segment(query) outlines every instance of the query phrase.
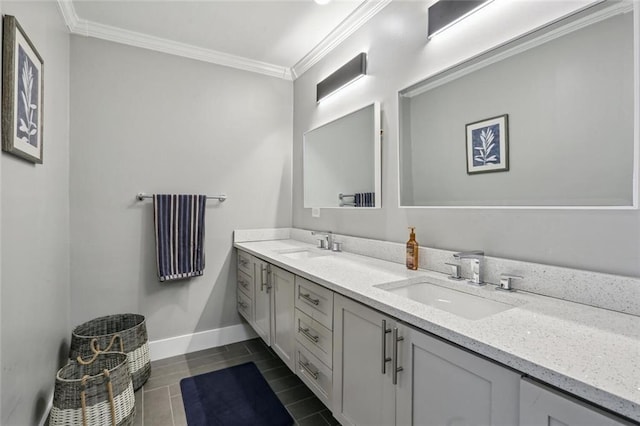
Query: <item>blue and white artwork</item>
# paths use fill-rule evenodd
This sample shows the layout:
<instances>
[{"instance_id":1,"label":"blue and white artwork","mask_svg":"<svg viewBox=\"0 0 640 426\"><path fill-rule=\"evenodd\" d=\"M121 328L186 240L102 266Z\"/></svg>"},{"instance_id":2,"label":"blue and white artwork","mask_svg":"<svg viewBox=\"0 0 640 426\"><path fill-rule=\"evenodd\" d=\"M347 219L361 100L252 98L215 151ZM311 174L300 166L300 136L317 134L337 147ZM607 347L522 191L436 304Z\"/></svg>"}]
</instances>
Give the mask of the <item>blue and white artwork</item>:
<instances>
[{"instance_id":1,"label":"blue and white artwork","mask_svg":"<svg viewBox=\"0 0 640 426\"><path fill-rule=\"evenodd\" d=\"M507 121L508 117L506 114L501 116L491 118L472 123L467 125L467 173L471 174L478 173L508 170L508 136Z\"/></svg>"},{"instance_id":2,"label":"blue and white artwork","mask_svg":"<svg viewBox=\"0 0 640 426\"><path fill-rule=\"evenodd\" d=\"M499 127L497 124L478 129L472 130L473 160L473 164L475 167L490 164L498 164L500 161L500 150L497 141L499 141L500 135Z\"/></svg>"},{"instance_id":3,"label":"blue and white artwork","mask_svg":"<svg viewBox=\"0 0 640 426\"><path fill-rule=\"evenodd\" d=\"M38 147L39 133L39 115L37 110L39 103L39 87L38 83L39 79L39 71L26 53L22 45L18 45L18 69L17 94L18 98L17 102L16 127L16 135L18 139L35 147Z\"/></svg>"}]
</instances>

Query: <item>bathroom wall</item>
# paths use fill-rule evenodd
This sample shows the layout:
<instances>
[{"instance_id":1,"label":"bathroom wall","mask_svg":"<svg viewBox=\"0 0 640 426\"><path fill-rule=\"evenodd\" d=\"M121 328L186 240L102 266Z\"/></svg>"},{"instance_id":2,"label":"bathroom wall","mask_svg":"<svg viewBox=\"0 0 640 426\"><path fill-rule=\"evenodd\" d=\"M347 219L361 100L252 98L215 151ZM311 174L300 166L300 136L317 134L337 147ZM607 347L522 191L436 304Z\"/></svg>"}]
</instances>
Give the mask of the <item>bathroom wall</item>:
<instances>
[{"instance_id":1,"label":"bathroom wall","mask_svg":"<svg viewBox=\"0 0 640 426\"><path fill-rule=\"evenodd\" d=\"M519 1L515 2L495 2L481 11L485 17L463 21L429 42L426 38L427 12L423 2L393 2L327 56L294 82L293 183L293 226L310 229L328 229L343 234L401 242L406 241L408 235L407 226L417 226L417 241L426 246L451 250L484 249L487 255L640 277L640 213L636 210L536 210L398 208L398 91L458 62L581 8L592 2L558 1ZM383 168L382 208L366 210L352 209L322 209L320 218L312 218L310 209L303 208L302 161L303 132L376 100L381 102L384 133L382 158ZM368 52L368 75L319 104L315 103L315 85L362 50Z\"/></svg>"},{"instance_id":2,"label":"bathroom wall","mask_svg":"<svg viewBox=\"0 0 640 426\"><path fill-rule=\"evenodd\" d=\"M71 258L71 319L74 326L96 316L135 311L146 316L149 338L153 341L239 324L235 300L235 255L232 249L232 231L237 228L257 228L291 226L292 83L284 80L95 39L71 35L71 158L70 162ZM149 193L202 193L212 195L226 192L228 199L223 203L209 199L206 214L206 267L204 276L170 283L159 283L156 273L152 200L136 201L133 196L142 191Z\"/></svg>"},{"instance_id":3,"label":"bathroom wall","mask_svg":"<svg viewBox=\"0 0 640 426\"><path fill-rule=\"evenodd\" d=\"M3 152L0 157L1 228L1 306L0 331L1 389L2 397L0 425L37 425L46 413L46 409L52 395L56 372L66 360L70 333L69 224L69 36L56 2L5 1L1 3L2 13L15 15L44 60L44 143L43 164L35 165Z\"/></svg>"}]
</instances>

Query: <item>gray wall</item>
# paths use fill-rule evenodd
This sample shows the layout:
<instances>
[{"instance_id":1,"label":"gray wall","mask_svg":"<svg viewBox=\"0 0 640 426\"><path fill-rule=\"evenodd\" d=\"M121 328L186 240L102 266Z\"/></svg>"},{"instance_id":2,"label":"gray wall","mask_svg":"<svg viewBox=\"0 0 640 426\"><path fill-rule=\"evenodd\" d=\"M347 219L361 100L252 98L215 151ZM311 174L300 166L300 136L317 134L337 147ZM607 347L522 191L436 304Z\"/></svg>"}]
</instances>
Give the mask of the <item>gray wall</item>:
<instances>
[{"instance_id":1,"label":"gray wall","mask_svg":"<svg viewBox=\"0 0 640 426\"><path fill-rule=\"evenodd\" d=\"M232 229L290 226L291 220L292 82L95 39L71 36L71 148L70 173L72 324L76 325L97 316L121 312L137 312L146 316L150 340L156 340L240 323L236 312L232 239ZM148 193L228 193L227 202L208 201L206 216L206 267L204 276L171 283L159 283L157 278L151 200L136 202L133 195L141 191Z\"/></svg>"},{"instance_id":2,"label":"gray wall","mask_svg":"<svg viewBox=\"0 0 640 426\"><path fill-rule=\"evenodd\" d=\"M636 211L449 209L398 208L398 91L480 52L573 11L587 3L556 1L495 2L482 10L483 18L465 20L428 43L426 39L426 10L422 2L393 2L294 83L293 223L297 228L328 229L341 233L393 241L407 241L407 226L417 226L417 239L422 245L450 250L483 249L489 255L640 277L640 213ZM358 106L375 100L381 101L384 131L382 156L383 170L382 209L360 210L322 210L319 218L311 218L311 209L303 209L302 178L302 134L325 121L328 117L346 113ZM369 75L333 96L330 102L315 105L315 84L361 51L368 51ZM486 31L490 22L500 22L500 31Z\"/></svg>"},{"instance_id":3,"label":"gray wall","mask_svg":"<svg viewBox=\"0 0 640 426\"><path fill-rule=\"evenodd\" d=\"M34 425L41 420L53 391L56 371L66 360L70 328L69 315L70 284L69 275L69 35L55 2L2 2L2 12L16 17L44 59L44 115L46 122L44 129L44 165L34 165L7 153L1 154L1 229L2 233L1 278L1 341L2 401L0 425Z\"/></svg>"}]
</instances>

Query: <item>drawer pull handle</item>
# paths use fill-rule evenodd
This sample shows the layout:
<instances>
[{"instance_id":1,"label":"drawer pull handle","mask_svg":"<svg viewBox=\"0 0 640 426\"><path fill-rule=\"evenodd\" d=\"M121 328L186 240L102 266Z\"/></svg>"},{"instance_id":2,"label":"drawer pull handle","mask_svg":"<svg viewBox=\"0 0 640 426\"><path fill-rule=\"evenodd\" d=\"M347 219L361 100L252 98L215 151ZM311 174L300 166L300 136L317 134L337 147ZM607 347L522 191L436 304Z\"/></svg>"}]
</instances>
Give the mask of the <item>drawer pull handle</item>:
<instances>
[{"instance_id":1,"label":"drawer pull handle","mask_svg":"<svg viewBox=\"0 0 640 426\"><path fill-rule=\"evenodd\" d=\"M398 343L404 340L404 337L398 335L398 328L394 326L393 333L393 349L392 372L393 375L392 382L393 385L397 385L398 379L398 373L403 371L403 367L398 365Z\"/></svg>"},{"instance_id":2,"label":"drawer pull handle","mask_svg":"<svg viewBox=\"0 0 640 426\"><path fill-rule=\"evenodd\" d=\"M318 370L314 372L310 367L310 363L301 361L300 359L299 364L299 366L308 374L312 376L314 380L318 380L319 374Z\"/></svg>"},{"instance_id":3,"label":"drawer pull handle","mask_svg":"<svg viewBox=\"0 0 640 426\"><path fill-rule=\"evenodd\" d=\"M381 366L381 370L383 375L387 374L386 373L386 363L391 362L392 358L386 356L386 335L392 331L391 329L387 328L386 320L382 319L382 325L381 329L382 333L381 340L381 350L382 354L381 361L382 359Z\"/></svg>"},{"instance_id":4,"label":"drawer pull handle","mask_svg":"<svg viewBox=\"0 0 640 426\"><path fill-rule=\"evenodd\" d=\"M303 294L304 293L299 293L300 297L311 303L316 306L319 305L320 300L311 298L309 293Z\"/></svg>"},{"instance_id":5,"label":"drawer pull handle","mask_svg":"<svg viewBox=\"0 0 640 426\"><path fill-rule=\"evenodd\" d=\"M313 335L309 332L309 328L303 328L299 326L298 331L302 334L308 339L315 343L318 343L319 339L319 336L315 336Z\"/></svg>"},{"instance_id":6,"label":"drawer pull handle","mask_svg":"<svg viewBox=\"0 0 640 426\"><path fill-rule=\"evenodd\" d=\"M238 305L243 309L244 309L248 308L248 304L245 303L241 301L237 303L239 304Z\"/></svg>"},{"instance_id":7,"label":"drawer pull handle","mask_svg":"<svg viewBox=\"0 0 640 426\"><path fill-rule=\"evenodd\" d=\"M239 282L241 286L247 289L248 289L248 283L246 281L242 280L239 281Z\"/></svg>"}]
</instances>

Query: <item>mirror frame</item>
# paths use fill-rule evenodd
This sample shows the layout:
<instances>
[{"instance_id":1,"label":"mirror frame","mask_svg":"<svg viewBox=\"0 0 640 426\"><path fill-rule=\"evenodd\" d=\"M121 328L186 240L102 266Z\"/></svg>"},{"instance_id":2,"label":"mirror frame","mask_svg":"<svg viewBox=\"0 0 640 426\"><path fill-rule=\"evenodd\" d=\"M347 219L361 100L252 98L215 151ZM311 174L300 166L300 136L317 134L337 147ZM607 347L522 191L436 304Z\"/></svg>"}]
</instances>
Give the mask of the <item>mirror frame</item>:
<instances>
[{"instance_id":1,"label":"mirror frame","mask_svg":"<svg viewBox=\"0 0 640 426\"><path fill-rule=\"evenodd\" d=\"M602 2L512 39L506 41L498 46L482 52L426 77L398 91L398 132L397 136L398 182L398 208L445 209L495 209L566 210L638 210L640 137L640 3L630 0L621 0L613 4L609 4ZM595 206L573 205L438 205L431 206L419 205L402 205L402 166L402 136L403 98L415 96L450 82L485 67L587 26L617 15L633 11L634 90L633 99L634 111L632 191L632 203L628 205Z\"/></svg>"},{"instance_id":2,"label":"mirror frame","mask_svg":"<svg viewBox=\"0 0 640 426\"><path fill-rule=\"evenodd\" d=\"M303 146L302 155L303 165L302 169L303 185L303 208L338 209L356 209L360 210L367 209L377 209L381 208L382 202L382 195L381 191L382 185L382 160L381 156L382 142L381 111L380 102L374 101L363 106L350 111L322 124L310 129L303 133ZM305 202L305 197L304 190L306 185L304 184L305 176L305 162L306 146L305 139L307 134L314 131L331 124L348 116L363 110L373 106L373 129L374 169L374 188L375 198L374 206L370 207L340 206L308 206Z\"/></svg>"}]
</instances>

